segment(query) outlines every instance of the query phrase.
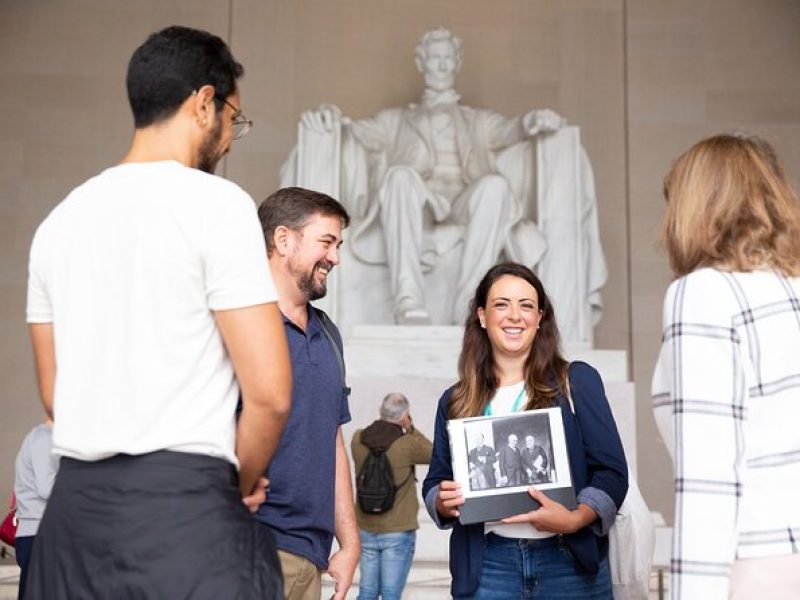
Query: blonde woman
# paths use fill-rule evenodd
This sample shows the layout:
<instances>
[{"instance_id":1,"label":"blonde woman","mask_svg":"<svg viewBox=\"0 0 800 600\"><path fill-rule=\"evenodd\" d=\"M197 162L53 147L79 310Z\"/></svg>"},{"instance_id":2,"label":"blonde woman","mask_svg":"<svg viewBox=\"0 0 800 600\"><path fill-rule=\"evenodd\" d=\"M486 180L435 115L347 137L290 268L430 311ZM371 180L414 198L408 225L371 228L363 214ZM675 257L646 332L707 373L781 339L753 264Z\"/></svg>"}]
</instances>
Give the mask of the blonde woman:
<instances>
[{"instance_id":1,"label":"blonde woman","mask_svg":"<svg viewBox=\"0 0 800 600\"><path fill-rule=\"evenodd\" d=\"M671 585L673 598L800 598L800 313L800 204L772 147L759 138L722 134L699 142L676 160L665 181L667 210L663 225L663 239L676 279L668 289L664 304L663 343L653 382L655 416L663 438L672 455L675 471L675 516Z\"/></svg>"}]
</instances>

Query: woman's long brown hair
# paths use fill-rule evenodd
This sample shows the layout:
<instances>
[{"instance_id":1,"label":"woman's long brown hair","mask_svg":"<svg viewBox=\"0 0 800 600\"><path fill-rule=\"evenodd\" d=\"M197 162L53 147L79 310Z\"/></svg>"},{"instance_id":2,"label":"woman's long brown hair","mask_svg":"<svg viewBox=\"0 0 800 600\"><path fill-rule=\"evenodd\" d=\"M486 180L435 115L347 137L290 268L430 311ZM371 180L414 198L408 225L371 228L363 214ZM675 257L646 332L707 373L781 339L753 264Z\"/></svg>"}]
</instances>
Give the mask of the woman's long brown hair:
<instances>
[{"instance_id":1,"label":"woman's long brown hair","mask_svg":"<svg viewBox=\"0 0 800 600\"><path fill-rule=\"evenodd\" d=\"M506 275L520 278L532 285L537 292L539 308L542 312L539 328L524 366L525 388L529 399L526 409L551 407L557 394L562 392L567 377L568 363L560 354L560 338L553 309L540 280L530 269L521 264L508 262L493 266L481 280L470 303L458 365L459 380L454 389L448 411L449 418L461 418L481 415L495 393L498 385L492 348L486 330L481 327L477 312L479 307L486 308L489 291L496 281Z\"/></svg>"}]
</instances>

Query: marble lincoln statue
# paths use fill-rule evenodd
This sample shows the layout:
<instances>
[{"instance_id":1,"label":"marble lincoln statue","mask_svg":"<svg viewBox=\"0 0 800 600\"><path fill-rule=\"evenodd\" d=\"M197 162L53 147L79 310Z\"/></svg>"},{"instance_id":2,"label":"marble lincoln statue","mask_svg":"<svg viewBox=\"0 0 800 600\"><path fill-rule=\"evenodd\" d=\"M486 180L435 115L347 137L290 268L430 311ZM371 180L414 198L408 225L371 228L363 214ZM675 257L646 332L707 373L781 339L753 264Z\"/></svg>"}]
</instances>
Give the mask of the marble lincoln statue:
<instances>
[{"instance_id":1,"label":"marble lincoln statue","mask_svg":"<svg viewBox=\"0 0 800 600\"><path fill-rule=\"evenodd\" d=\"M463 323L471 296L486 270L503 258L535 266L556 304L559 326L567 341L592 341L592 328L601 310L599 291L606 279L605 263L599 240L592 172L575 127L567 127L562 117L550 110L532 110L521 117L509 118L491 110L463 106L453 84L462 62L462 42L447 29L440 28L424 33L416 49L416 64L426 85L419 103L383 110L370 119L354 120L344 117L338 107L328 104L302 114L298 146L282 169L281 184L310 186L338 196L357 220L349 242L352 255L362 263L387 265L393 318L397 324L431 324L431 303L446 302L442 323ZM449 278L449 298L427 298L423 274L436 268L441 256L456 249L461 255L441 277Z\"/></svg>"}]
</instances>

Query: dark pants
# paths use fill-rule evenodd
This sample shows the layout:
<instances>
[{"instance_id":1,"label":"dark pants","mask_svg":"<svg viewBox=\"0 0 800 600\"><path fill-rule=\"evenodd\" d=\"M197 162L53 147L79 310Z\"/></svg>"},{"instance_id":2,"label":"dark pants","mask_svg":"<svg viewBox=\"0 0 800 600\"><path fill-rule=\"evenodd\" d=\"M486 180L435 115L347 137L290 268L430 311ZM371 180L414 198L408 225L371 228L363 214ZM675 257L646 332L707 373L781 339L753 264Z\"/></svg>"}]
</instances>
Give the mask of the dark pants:
<instances>
[{"instance_id":1,"label":"dark pants","mask_svg":"<svg viewBox=\"0 0 800 600\"><path fill-rule=\"evenodd\" d=\"M25 589L26 577L34 543L36 536L25 536L21 537L16 537L14 546L16 559L20 569L18 600L22 600L25 596Z\"/></svg>"},{"instance_id":2,"label":"dark pants","mask_svg":"<svg viewBox=\"0 0 800 600\"><path fill-rule=\"evenodd\" d=\"M130 600L147 599L179 600L184 599L244 600L282 597L282 577L275 544L270 531L256 522L241 501L235 469L224 460L201 455L163 451L140 456L119 455L96 463L63 458L37 537L28 576L26 593L28 600L65 600L71 598Z\"/></svg>"}]
</instances>

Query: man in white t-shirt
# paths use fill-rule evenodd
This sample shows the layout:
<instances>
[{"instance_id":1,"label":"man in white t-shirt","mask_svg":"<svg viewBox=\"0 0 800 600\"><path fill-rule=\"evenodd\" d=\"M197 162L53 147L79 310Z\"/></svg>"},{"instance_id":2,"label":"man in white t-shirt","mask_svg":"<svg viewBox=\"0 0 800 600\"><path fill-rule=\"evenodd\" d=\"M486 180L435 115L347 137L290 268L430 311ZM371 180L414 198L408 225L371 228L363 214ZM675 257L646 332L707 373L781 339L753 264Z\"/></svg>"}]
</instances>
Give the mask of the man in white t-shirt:
<instances>
[{"instance_id":1,"label":"man in white t-shirt","mask_svg":"<svg viewBox=\"0 0 800 600\"><path fill-rule=\"evenodd\" d=\"M234 184L212 175L218 161L253 124L243 116L236 81L244 71L220 37L179 26L153 33L134 53L128 66L127 89L136 125L131 147L121 162L75 188L38 228L31 248L27 308L41 394L46 410L54 418L53 447L62 464L33 551L27 590L27 598L127 597L192 598L271 598L283 596L274 540L248 513L263 499L266 482L260 479L274 452L291 405L291 368L275 288L268 270L264 243L252 198ZM241 387L243 409L237 423L234 410Z\"/></svg>"}]
</instances>

